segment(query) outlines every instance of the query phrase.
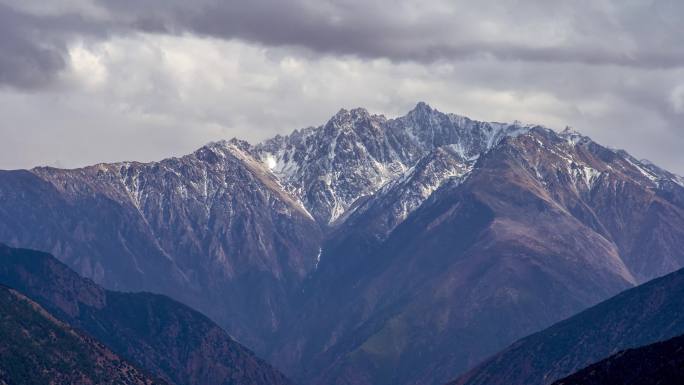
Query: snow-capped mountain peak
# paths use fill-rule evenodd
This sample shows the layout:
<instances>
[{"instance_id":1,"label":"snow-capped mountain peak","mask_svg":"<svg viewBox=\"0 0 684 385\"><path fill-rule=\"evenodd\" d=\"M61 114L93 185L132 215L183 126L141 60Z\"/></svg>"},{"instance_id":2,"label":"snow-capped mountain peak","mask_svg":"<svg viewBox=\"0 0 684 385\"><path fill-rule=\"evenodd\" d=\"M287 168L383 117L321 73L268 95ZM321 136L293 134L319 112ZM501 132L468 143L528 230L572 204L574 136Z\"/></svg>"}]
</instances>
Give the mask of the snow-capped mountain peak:
<instances>
[{"instance_id":1,"label":"snow-capped mountain peak","mask_svg":"<svg viewBox=\"0 0 684 385\"><path fill-rule=\"evenodd\" d=\"M504 137L517 135L527 131L533 127L519 124L510 124L479 122L459 115L443 113L420 101L407 115L394 119L387 119L381 115L373 115L363 108L342 109L324 125L293 132L287 136L277 136L254 147L256 151L290 193L299 198L320 224L330 224L346 212L359 198L372 194L389 182L398 179L421 159L437 148L447 146L461 158L472 161L494 146Z\"/></svg>"}]
</instances>

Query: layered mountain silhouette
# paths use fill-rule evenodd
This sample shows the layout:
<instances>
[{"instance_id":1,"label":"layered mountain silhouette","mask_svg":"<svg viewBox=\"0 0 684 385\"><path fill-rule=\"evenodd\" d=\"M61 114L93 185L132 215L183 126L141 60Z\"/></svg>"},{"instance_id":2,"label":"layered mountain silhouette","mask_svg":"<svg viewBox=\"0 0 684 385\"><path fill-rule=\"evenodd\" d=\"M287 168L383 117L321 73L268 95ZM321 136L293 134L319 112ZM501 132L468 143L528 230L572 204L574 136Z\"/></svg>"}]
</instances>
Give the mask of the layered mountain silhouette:
<instances>
[{"instance_id":1,"label":"layered mountain silhouette","mask_svg":"<svg viewBox=\"0 0 684 385\"><path fill-rule=\"evenodd\" d=\"M684 378L684 335L669 340L634 349L625 350L554 383L554 385L601 385L605 384L626 385L675 385L680 384Z\"/></svg>"},{"instance_id":2,"label":"layered mountain silhouette","mask_svg":"<svg viewBox=\"0 0 684 385\"><path fill-rule=\"evenodd\" d=\"M75 330L57 319L39 305L16 291L0 285L0 384L131 384L166 384L162 381L154 379L114 353L96 340Z\"/></svg>"},{"instance_id":3,"label":"layered mountain silhouette","mask_svg":"<svg viewBox=\"0 0 684 385\"><path fill-rule=\"evenodd\" d=\"M0 283L13 288L30 297L61 321L54 320L55 325L65 323L88 334L87 342L95 338L114 352L106 353L114 357L120 356L171 384L264 384L291 384L285 377L234 340L215 324L199 313L165 296L146 293L122 293L105 290L90 280L82 278L48 254L24 249L15 249L0 245ZM51 348L57 351L74 343L53 340ZM72 357L73 365L79 365L85 359L81 356ZM21 361L26 369L32 364L18 357L15 361ZM88 383L87 381L73 380L59 383ZM109 383L124 383L113 377ZM6 342L9 347L16 349L14 342ZM34 350L39 351L46 350L39 345ZM96 379L93 383L105 383ZM50 365L62 366L56 362Z\"/></svg>"},{"instance_id":4,"label":"layered mountain silhouette","mask_svg":"<svg viewBox=\"0 0 684 385\"><path fill-rule=\"evenodd\" d=\"M684 334L684 269L626 291L549 328L518 341L455 381L453 385L498 384L516 384L535 385L550 384L557 380L622 350L640 347ZM628 353L599 364L606 376L614 375L617 380L620 372L629 376L626 366L619 370L620 365L627 365L627 361L641 357L641 353ZM648 368L659 359L655 356L649 359L644 355L643 366L634 366L632 374L636 376L647 375ZM677 343L681 344L681 338L666 346L662 349L674 348ZM660 348L643 350L657 355ZM574 381L590 373L586 372L579 376ZM622 383L609 381L604 384ZM677 354L671 357L676 362Z\"/></svg>"},{"instance_id":5,"label":"layered mountain silhouette","mask_svg":"<svg viewBox=\"0 0 684 385\"><path fill-rule=\"evenodd\" d=\"M360 109L342 110L323 126L307 128L254 145L236 139L212 143L187 156L150 163L122 162L68 170L49 168L0 172L0 242L49 251L77 272L110 289L150 291L165 294L207 314L238 339L302 384L438 384L448 381L519 338L545 328L626 289L684 266L684 179L623 152L605 147L572 130L557 132L535 125L483 122L440 112L421 102L406 115L392 120Z\"/></svg>"}]
</instances>

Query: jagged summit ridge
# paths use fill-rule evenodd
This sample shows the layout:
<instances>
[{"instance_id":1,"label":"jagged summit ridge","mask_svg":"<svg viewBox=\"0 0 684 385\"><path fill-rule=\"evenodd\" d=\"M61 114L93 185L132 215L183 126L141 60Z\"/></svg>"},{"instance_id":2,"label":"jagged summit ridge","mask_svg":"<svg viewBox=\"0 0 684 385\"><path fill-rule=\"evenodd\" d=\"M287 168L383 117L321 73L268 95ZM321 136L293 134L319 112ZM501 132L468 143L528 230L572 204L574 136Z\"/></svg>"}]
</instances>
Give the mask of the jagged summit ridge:
<instances>
[{"instance_id":1,"label":"jagged summit ridge","mask_svg":"<svg viewBox=\"0 0 684 385\"><path fill-rule=\"evenodd\" d=\"M262 159L292 194L298 198L318 222L325 225L336 221L361 197L371 195L389 182L399 178L416 165L418 161L439 147L450 146L451 151L467 161L475 160L484 152L489 150L503 138L526 132L533 127L515 123L511 124L480 122L459 115L443 113L420 101L407 115L393 119L388 119L381 115L373 115L363 108L343 109L333 116L325 125L296 131L287 136L277 136L255 146Z\"/></svg>"}]
</instances>

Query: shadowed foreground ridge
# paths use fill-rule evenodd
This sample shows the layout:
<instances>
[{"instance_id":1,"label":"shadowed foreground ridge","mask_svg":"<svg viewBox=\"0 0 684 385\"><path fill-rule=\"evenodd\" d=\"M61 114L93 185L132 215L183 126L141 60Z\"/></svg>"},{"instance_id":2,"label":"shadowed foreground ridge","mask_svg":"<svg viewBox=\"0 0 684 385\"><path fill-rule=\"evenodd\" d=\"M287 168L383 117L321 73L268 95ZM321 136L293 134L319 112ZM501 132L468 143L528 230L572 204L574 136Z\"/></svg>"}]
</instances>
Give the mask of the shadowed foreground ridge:
<instances>
[{"instance_id":1,"label":"shadowed foreground ridge","mask_svg":"<svg viewBox=\"0 0 684 385\"><path fill-rule=\"evenodd\" d=\"M680 385L684 379L684 335L669 340L634 349L625 350L597 363L591 365L574 374L554 383L554 385L602 385L606 384L623 385Z\"/></svg>"},{"instance_id":2,"label":"shadowed foreground ridge","mask_svg":"<svg viewBox=\"0 0 684 385\"><path fill-rule=\"evenodd\" d=\"M621 350L643 346L684 334L684 270L680 270L626 291L556 325L518 341L455 381L451 385L546 385L607 357Z\"/></svg>"},{"instance_id":3,"label":"shadowed foreground ridge","mask_svg":"<svg viewBox=\"0 0 684 385\"><path fill-rule=\"evenodd\" d=\"M146 293L122 293L104 290L91 281L80 277L49 254L23 249L15 249L0 245L0 283L17 289L29 296L63 320L95 337L117 353L152 373L174 384L242 384L246 385L291 384L284 376L231 338L228 334L203 315L165 296Z\"/></svg>"},{"instance_id":4,"label":"shadowed foreground ridge","mask_svg":"<svg viewBox=\"0 0 684 385\"><path fill-rule=\"evenodd\" d=\"M79 332L57 319L36 303L14 290L0 285L0 384L109 384L142 385L165 384L165 382L153 379L94 339Z\"/></svg>"}]
</instances>

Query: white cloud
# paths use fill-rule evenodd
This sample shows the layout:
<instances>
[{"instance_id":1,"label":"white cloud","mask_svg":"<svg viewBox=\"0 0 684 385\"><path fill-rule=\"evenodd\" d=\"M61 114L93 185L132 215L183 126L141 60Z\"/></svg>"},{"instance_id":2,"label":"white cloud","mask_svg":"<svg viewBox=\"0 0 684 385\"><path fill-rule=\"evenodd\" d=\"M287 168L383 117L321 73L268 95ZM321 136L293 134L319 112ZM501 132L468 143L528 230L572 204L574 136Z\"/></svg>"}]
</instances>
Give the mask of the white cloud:
<instances>
[{"instance_id":1,"label":"white cloud","mask_svg":"<svg viewBox=\"0 0 684 385\"><path fill-rule=\"evenodd\" d=\"M679 114L684 114L684 84L681 84L673 89L670 95L669 100L675 112Z\"/></svg>"},{"instance_id":2,"label":"white cloud","mask_svg":"<svg viewBox=\"0 0 684 385\"><path fill-rule=\"evenodd\" d=\"M101 50L91 50L87 49L81 44L76 44L69 50L70 66L70 70L65 72L63 75L73 81L78 82L88 88L96 88L105 84L107 80L108 74L107 68L102 64L102 54Z\"/></svg>"}]
</instances>

